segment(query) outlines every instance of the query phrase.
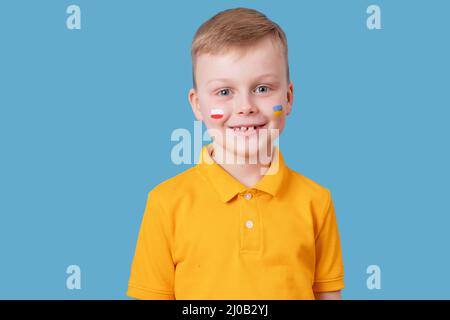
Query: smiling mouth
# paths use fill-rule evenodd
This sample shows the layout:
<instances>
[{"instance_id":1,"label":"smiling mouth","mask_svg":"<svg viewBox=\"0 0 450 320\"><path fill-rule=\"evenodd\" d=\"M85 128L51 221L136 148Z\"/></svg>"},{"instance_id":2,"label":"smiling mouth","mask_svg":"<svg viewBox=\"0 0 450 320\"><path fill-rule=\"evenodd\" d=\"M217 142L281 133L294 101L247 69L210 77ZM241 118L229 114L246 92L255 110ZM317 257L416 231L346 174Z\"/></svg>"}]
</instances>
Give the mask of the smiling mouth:
<instances>
[{"instance_id":1,"label":"smiling mouth","mask_svg":"<svg viewBox=\"0 0 450 320\"><path fill-rule=\"evenodd\" d=\"M265 127L266 127L267 123L263 123L265 124L257 125L253 125L233 126L228 126L227 128L233 131L234 133L242 135L250 135L256 133L261 129Z\"/></svg>"}]
</instances>

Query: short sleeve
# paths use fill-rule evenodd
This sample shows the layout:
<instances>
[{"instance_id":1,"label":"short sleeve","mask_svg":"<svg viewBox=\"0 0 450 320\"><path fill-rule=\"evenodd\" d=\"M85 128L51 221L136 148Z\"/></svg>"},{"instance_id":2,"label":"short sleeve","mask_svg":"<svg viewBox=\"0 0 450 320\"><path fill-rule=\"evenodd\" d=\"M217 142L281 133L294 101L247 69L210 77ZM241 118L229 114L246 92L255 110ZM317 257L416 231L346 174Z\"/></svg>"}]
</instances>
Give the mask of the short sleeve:
<instances>
[{"instance_id":1,"label":"short sleeve","mask_svg":"<svg viewBox=\"0 0 450 320\"><path fill-rule=\"evenodd\" d=\"M315 274L313 288L313 292L324 292L337 291L344 288L344 270L342 256L341 246L338 228L334 207L330 191L327 188L326 193L325 208L323 216L323 221L321 225L315 241L316 251L316 255Z\"/></svg>"},{"instance_id":2,"label":"short sleeve","mask_svg":"<svg viewBox=\"0 0 450 320\"><path fill-rule=\"evenodd\" d=\"M160 300L171 300L175 299L174 292L174 276L175 268L172 256L172 234L170 231L170 225L169 216L163 211L158 198L152 190L148 195L147 201L139 232L134 257L132 262L128 287L127 295L131 297L139 299Z\"/></svg>"}]
</instances>

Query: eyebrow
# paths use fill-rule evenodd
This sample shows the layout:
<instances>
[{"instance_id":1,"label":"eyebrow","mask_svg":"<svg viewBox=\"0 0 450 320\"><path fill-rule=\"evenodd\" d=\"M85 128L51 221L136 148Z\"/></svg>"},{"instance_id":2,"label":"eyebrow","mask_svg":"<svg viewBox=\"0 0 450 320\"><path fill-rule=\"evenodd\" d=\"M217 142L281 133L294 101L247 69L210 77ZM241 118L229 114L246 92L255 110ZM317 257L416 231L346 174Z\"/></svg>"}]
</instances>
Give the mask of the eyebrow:
<instances>
[{"instance_id":1,"label":"eyebrow","mask_svg":"<svg viewBox=\"0 0 450 320\"><path fill-rule=\"evenodd\" d=\"M254 80L257 81L267 78L279 79L278 78L278 77L273 74L269 73L265 74L263 74L259 76ZM210 84L212 82L225 82L230 81L233 79L225 78L215 78L217 79L212 79L207 82L207 84Z\"/></svg>"}]
</instances>

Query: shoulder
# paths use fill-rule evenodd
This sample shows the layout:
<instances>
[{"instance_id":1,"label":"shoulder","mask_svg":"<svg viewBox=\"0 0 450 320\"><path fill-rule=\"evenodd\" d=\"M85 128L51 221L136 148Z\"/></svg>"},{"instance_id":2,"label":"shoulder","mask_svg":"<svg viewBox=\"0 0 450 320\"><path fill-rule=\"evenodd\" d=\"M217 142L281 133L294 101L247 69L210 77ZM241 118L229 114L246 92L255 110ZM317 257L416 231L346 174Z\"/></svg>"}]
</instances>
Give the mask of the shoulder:
<instances>
[{"instance_id":1,"label":"shoulder","mask_svg":"<svg viewBox=\"0 0 450 320\"><path fill-rule=\"evenodd\" d=\"M325 222L330 218L334 219L334 209L331 191L326 187L304 175L289 168L289 190L287 191L298 206L310 214L313 224L315 234L318 234Z\"/></svg>"},{"instance_id":2,"label":"shoulder","mask_svg":"<svg viewBox=\"0 0 450 320\"><path fill-rule=\"evenodd\" d=\"M332 202L331 197L331 193L330 189L299 172L293 170L287 167L288 182L286 186L287 187L287 191L290 195L290 198L294 198L300 200L304 205L305 201L317 216L325 212Z\"/></svg>"},{"instance_id":3,"label":"shoulder","mask_svg":"<svg viewBox=\"0 0 450 320\"><path fill-rule=\"evenodd\" d=\"M296 190L294 191L299 192L304 196L315 198L319 197L320 198L326 198L330 195L330 190L326 187L301 173L293 170L287 167L287 174L289 178L288 180L290 185L290 188Z\"/></svg>"},{"instance_id":4,"label":"shoulder","mask_svg":"<svg viewBox=\"0 0 450 320\"><path fill-rule=\"evenodd\" d=\"M159 183L149 191L149 198L159 202L162 204L166 204L177 203L181 199L188 197L193 194L200 191L204 183L203 177L199 173L195 166L194 166L182 172Z\"/></svg>"}]
</instances>

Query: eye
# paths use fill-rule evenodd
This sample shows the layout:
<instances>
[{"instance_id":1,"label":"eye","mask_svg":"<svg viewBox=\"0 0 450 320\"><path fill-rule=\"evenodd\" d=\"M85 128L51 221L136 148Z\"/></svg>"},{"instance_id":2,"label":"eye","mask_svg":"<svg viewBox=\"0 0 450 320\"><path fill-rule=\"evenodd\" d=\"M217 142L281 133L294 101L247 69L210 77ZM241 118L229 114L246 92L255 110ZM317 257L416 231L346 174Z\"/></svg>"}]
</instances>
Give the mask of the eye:
<instances>
[{"instance_id":1,"label":"eye","mask_svg":"<svg viewBox=\"0 0 450 320\"><path fill-rule=\"evenodd\" d=\"M270 91L270 88L268 86L262 85L260 86L259 86L255 89L256 93L266 93Z\"/></svg>"},{"instance_id":2,"label":"eye","mask_svg":"<svg viewBox=\"0 0 450 320\"><path fill-rule=\"evenodd\" d=\"M230 89L222 89L218 91L218 95L221 96L228 96L230 93Z\"/></svg>"}]
</instances>

